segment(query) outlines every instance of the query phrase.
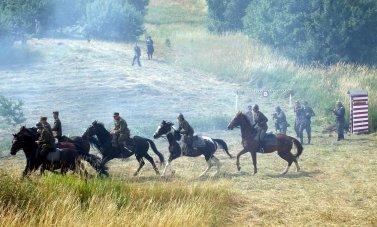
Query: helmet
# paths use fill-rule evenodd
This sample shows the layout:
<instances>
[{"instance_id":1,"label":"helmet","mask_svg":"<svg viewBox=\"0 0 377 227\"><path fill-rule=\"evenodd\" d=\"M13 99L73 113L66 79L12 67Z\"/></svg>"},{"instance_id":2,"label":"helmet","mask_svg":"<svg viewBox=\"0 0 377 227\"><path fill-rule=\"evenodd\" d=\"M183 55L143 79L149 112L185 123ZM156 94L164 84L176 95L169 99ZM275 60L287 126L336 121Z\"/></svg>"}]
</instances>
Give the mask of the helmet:
<instances>
[{"instance_id":1,"label":"helmet","mask_svg":"<svg viewBox=\"0 0 377 227\"><path fill-rule=\"evenodd\" d=\"M255 111L259 111L259 107L256 103L256 105L254 105L253 110Z\"/></svg>"},{"instance_id":2,"label":"helmet","mask_svg":"<svg viewBox=\"0 0 377 227\"><path fill-rule=\"evenodd\" d=\"M183 114L181 112L178 116L179 121L180 120L183 120L184 118Z\"/></svg>"},{"instance_id":3,"label":"helmet","mask_svg":"<svg viewBox=\"0 0 377 227\"><path fill-rule=\"evenodd\" d=\"M275 108L276 112L280 112L281 110L280 106L278 106Z\"/></svg>"}]
</instances>

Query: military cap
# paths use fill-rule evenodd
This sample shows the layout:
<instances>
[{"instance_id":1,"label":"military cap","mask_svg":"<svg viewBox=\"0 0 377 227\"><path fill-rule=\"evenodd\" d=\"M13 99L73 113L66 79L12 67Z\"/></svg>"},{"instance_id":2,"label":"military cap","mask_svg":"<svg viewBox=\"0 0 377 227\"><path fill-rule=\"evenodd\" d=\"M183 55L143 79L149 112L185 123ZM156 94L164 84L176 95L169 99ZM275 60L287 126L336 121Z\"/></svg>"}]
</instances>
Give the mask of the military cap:
<instances>
[{"instance_id":1,"label":"military cap","mask_svg":"<svg viewBox=\"0 0 377 227\"><path fill-rule=\"evenodd\" d=\"M118 112L114 112L113 116L119 116L119 113Z\"/></svg>"},{"instance_id":2,"label":"military cap","mask_svg":"<svg viewBox=\"0 0 377 227\"><path fill-rule=\"evenodd\" d=\"M42 116L41 118L40 116L40 121L47 121L47 117Z\"/></svg>"},{"instance_id":3,"label":"military cap","mask_svg":"<svg viewBox=\"0 0 377 227\"><path fill-rule=\"evenodd\" d=\"M53 111L53 114L59 115L59 111Z\"/></svg>"}]
</instances>

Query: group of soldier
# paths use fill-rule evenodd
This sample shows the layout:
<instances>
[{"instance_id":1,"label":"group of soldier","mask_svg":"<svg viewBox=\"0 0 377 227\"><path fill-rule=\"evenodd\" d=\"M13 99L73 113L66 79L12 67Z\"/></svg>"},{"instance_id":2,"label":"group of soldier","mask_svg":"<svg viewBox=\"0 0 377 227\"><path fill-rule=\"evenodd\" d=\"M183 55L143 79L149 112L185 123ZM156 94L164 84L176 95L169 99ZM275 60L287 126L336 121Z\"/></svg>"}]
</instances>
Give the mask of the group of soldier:
<instances>
[{"instance_id":1,"label":"group of soldier","mask_svg":"<svg viewBox=\"0 0 377 227\"><path fill-rule=\"evenodd\" d=\"M49 152L54 152L56 149L56 140L59 142L63 140L62 125L60 120L58 111L54 111L53 114L54 123L52 128L50 124L49 124L46 117L41 117L39 122L36 125L39 136L38 140L36 142L39 148L39 151L42 156L47 156ZM113 113L114 127L111 133L112 135L112 146L120 152L133 149L134 143L131 133L126 121L122 118L118 112ZM186 153L193 149L193 142L194 130L186 120L182 113L177 118L179 126L177 130L183 137L182 154Z\"/></svg>"},{"instance_id":2,"label":"group of soldier","mask_svg":"<svg viewBox=\"0 0 377 227\"><path fill-rule=\"evenodd\" d=\"M150 60L153 58L154 48L154 43L151 37L152 36L148 36L146 40L146 46L147 48L146 53L147 51L148 60ZM137 42L136 44L135 42L134 49L134 55L132 63L132 66L134 66L135 62L135 60L140 68L141 66L140 60L141 54L141 49Z\"/></svg>"},{"instance_id":3,"label":"group of soldier","mask_svg":"<svg viewBox=\"0 0 377 227\"><path fill-rule=\"evenodd\" d=\"M307 135L308 143L309 145L311 142L312 131L311 126L311 120L315 115L312 106L311 108L306 100L302 104L296 100L294 108L295 117L294 128L296 135L299 139L302 145L304 143L303 139L305 130ZM250 121L257 130L257 137L262 146L268 127L267 125L268 119L259 109L259 105L249 106L246 114L249 118ZM336 126L338 135L337 140L339 141L344 139L344 131L346 123L345 120L345 110L343 105L339 100L335 107L332 111L336 117ZM287 120L286 115L279 105L275 108L275 112L272 116L275 124L275 131L283 134L287 134L287 129L290 125Z\"/></svg>"}]
</instances>

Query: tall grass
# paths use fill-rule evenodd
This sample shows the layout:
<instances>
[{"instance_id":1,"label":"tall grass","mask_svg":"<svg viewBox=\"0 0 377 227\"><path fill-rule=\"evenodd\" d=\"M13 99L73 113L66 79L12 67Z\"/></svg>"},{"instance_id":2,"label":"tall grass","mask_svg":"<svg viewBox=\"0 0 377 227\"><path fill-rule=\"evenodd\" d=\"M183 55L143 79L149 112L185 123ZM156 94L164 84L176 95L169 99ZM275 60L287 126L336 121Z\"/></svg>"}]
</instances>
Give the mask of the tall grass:
<instances>
[{"instance_id":1,"label":"tall grass","mask_svg":"<svg viewBox=\"0 0 377 227\"><path fill-rule=\"evenodd\" d=\"M153 18L149 18L148 32L156 38L158 47L156 54L160 57L188 69L198 69L208 72L208 76L215 76L220 79L244 84L249 87L268 89L291 89L295 92L294 99L306 100L315 107L316 112L327 122L332 121L332 115L329 109L333 108L336 101L341 99L348 107L348 100L347 91L352 88L360 88L365 89L369 92L370 102L370 122L373 130L377 130L377 69L370 67L346 64L339 64L328 67L318 65L306 66L300 66L281 56L273 50L254 41L241 34L225 34L220 36L211 34L205 28L203 17L203 6L193 4L189 7L191 13L181 14L180 23L177 24L175 18L170 21L165 20L163 24L157 25L153 23ZM192 24L193 18L196 14L191 12L194 7L198 13L198 23ZM168 37L172 44L171 48L165 47L162 42ZM157 8L161 6L156 3L149 8L153 12L153 6ZM175 9L180 6L183 11L186 5L174 5ZM164 18L170 18L166 14Z\"/></svg>"},{"instance_id":2,"label":"tall grass","mask_svg":"<svg viewBox=\"0 0 377 227\"><path fill-rule=\"evenodd\" d=\"M126 182L111 180L95 179L87 180L79 179L74 176L60 176L51 174L38 179L22 180L0 172L0 226L7 226L91 226L177 226L186 225L190 226L217 225L227 222L229 217L230 208L237 204L228 186L221 184L198 183L190 184L185 184L181 182L160 182L152 181L148 183Z\"/></svg>"}]
</instances>

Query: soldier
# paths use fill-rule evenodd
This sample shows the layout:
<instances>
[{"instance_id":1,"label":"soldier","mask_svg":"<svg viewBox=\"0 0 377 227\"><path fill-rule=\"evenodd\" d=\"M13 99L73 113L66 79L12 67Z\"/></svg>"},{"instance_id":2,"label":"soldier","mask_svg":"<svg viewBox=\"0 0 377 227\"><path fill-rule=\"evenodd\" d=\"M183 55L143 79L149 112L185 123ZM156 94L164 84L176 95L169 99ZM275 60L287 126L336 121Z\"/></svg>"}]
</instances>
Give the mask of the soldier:
<instances>
[{"instance_id":1,"label":"soldier","mask_svg":"<svg viewBox=\"0 0 377 227\"><path fill-rule=\"evenodd\" d=\"M47 127L40 122L36 125L38 133L40 134L39 138L36 142L38 146L39 150L39 153L44 157L46 157L47 156L49 152L53 152L55 147L55 140L50 131Z\"/></svg>"},{"instance_id":2,"label":"soldier","mask_svg":"<svg viewBox=\"0 0 377 227\"><path fill-rule=\"evenodd\" d=\"M132 63L132 67L134 64L136 60L138 64L139 66L140 67L141 67L140 58L141 54L141 50L137 43L135 43L134 50L134 57Z\"/></svg>"},{"instance_id":3,"label":"soldier","mask_svg":"<svg viewBox=\"0 0 377 227\"><path fill-rule=\"evenodd\" d=\"M263 147L263 142L266 132L268 128L267 124L268 120L266 116L261 112L259 111L259 107L258 105L254 105L253 110L254 128L256 125L257 132L257 136L259 144L258 147L259 145L258 151L262 149Z\"/></svg>"},{"instance_id":4,"label":"soldier","mask_svg":"<svg viewBox=\"0 0 377 227\"><path fill-rule=\"evenodd\" d=\"M315 116L315 114L312 108L308 106L308 102L306 101L305 101L303 106L303 110L305 118L305 129L307 133L308 140L308 144L312 143L311 142L311 118Z\"/></svg>"},{"instance_id":5,"label":"soldier","mask_svg":"<svg viewBox=\"0 0 377 227\"><path fill-rule=\"evenodd\" d=\"M130 137L130 131L125 120L124 119L120 117L119 113L115 112L113 116L114 120L114 128L112 134L113 134L112 143L113 147L119 148L119 150L123 150L124 146L131 146L133 145L132 140Z\"/></svg>"},{"instance_id":6,"label":"soldier","mask_svg":"<svg viewBox=\"0 0 377 227\"><path fill-rule=\"evenodd\" d=\"M40 120L40 122L38 123L42 124L43 128L44 126L52 135L52 129L50 125L47 121L47 117L41 117Z\"/></svg>"},{"instance_id":7,"label":"soldier","mask_svg":"<svg viewBox=\"0 0 377 227\"><path fill-rule=\"evenodd\" d=\"M299 101L296 101L294 108L295 116L295 124L294 128L296 133L296 135L300 140L301 144L303 144L303 133L305 126L305 114L303 108L300 103Z\"/></svg>"},{"instance_id":8,"label":"soldier","mask_svg":"<svg viewBox=\"0 0 377 227\"><path fill-rule=\"evenodd\" d=\"M275 125L276 131L280 132L278 133L286 134L287 129L288 125L285 114L280 107L281 106L277 106L275 109L275 114L274 112L273 117L276 121L275 120Z\"/></svg>"},{"instance_id":9,"label":"soldier","mask_svg":"<svg viewBox=\"0 0 377 227\"><path fill-rule=\"evenodd\" d=\"M247 112L245 113L249 120L251 124L254 124L253 113L253 107L250 105L249 104Z\"/></svg>"},{"instance_id":10,"label":"soldier","mask_svg":"<svg viewBox=\"0 0 377 227\"><path fill-rule=\"evenodd\" d=\"M148 59L149 60L151 60L153 58L154 48L154 44L152 38L151 40L151 36L148 36L146 40L147 51Z\"/></svg>"},{"instance_id":11,"label":"soldier","mask_svg":"<svg viewBox=\"0 0 377 227\"><path fill-rule=\"evenodd\" d=\"M338 136L337 141L344 140L344 136L345 120L345 109L343 105L340 101L338 101L334 110L333 111L333 112L336 117L336 122L337 132Z\"/></svg>"},{"instance_id":12,"label":"soldier","mask_svg":"<svg viewBox=\"0 0 377 227\"><path fill-rule=\"evenodd\" d=\"M180 113L177 119L178 119L179 128L177 130L179 133L183 135L183 139L182 154L186 154L190 152L189 151L193 150L193 139L194 131L192 127L190 125L185 119L183 115L183 114Z\"/></svg>"},{"instance_id":13,"label":"soldier","mask_svg":"<svg viewBox=\"0 0 377 227\"><path fill-rule=\"evenodd\" d=\"M52 129L52 133L54 137L55 138L59 141L61 141L62 137L62 127L61 122L59 118L59 113L58 111L54 111L53 113L54 123Z\"/></svg>"}]
</instances>

